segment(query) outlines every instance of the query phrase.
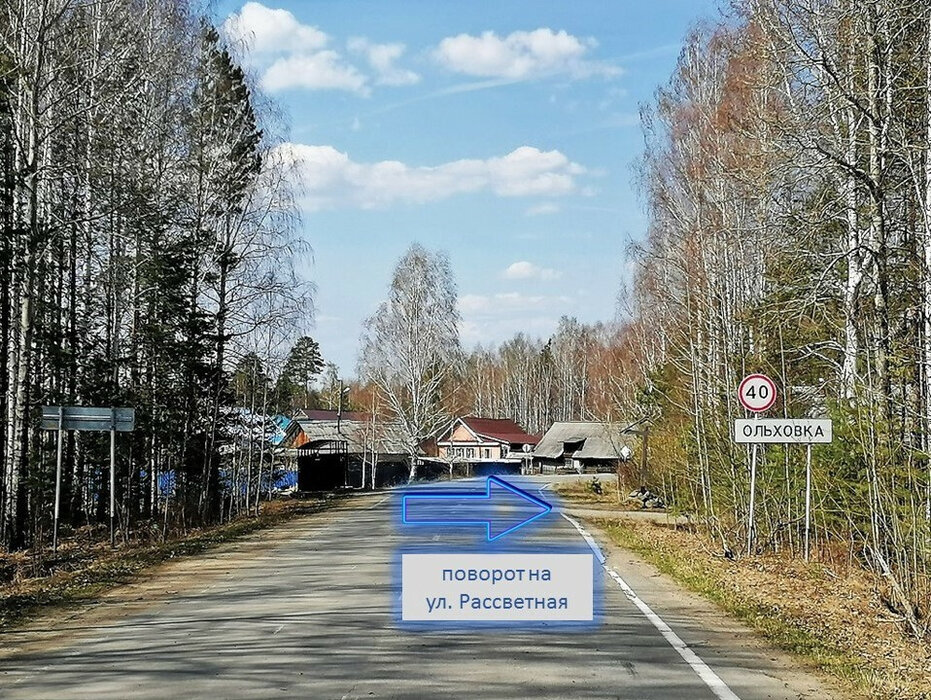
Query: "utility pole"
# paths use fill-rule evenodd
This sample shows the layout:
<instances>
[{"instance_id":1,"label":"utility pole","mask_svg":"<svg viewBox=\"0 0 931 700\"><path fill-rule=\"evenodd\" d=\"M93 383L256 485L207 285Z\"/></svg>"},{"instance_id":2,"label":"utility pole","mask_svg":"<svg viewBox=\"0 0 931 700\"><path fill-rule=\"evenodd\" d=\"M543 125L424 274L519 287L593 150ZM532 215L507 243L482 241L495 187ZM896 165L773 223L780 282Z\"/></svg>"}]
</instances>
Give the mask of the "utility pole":
<instances>
[{"instance_id":1,"label":"utility pole","mask_svg":"<svg viewBox=\"0 0 931 700\"><path fill-rule=\"evenodd\" d=\"M641 431L642 447L640 465L641 478L640 479L640 485L645 486L647 481L647 464L649 429L649 423L646 423Z\"/></svg>"},{"instance_id":2,"label":"utility pole","mask_svg":"<svg viewBox=\"0 0 931 700\"><path fill-rule=\"evenodd\" d=\"M343 379L339 379L339 387L337 407L337 439L338 451L342 456L344 472L344 485L348 487L349 483L348 475L349 467L347 449L343 448L348 446L348 442L342 440L341 429L341 422L343 398L344 393L348 393L350 387L344 387Z\"/></svg>"},{"instance_id":3,"label":"utility pole","mask_svg":"<svg viewBox=\"0 0 931 700\"><path fill-rule=\"evenodd\" d=\"M341 378L339 381L338 408L337 409L337 433L340 434L341 420L342 410L343 388L343 381Z\"/></svg>"}]
</instances>

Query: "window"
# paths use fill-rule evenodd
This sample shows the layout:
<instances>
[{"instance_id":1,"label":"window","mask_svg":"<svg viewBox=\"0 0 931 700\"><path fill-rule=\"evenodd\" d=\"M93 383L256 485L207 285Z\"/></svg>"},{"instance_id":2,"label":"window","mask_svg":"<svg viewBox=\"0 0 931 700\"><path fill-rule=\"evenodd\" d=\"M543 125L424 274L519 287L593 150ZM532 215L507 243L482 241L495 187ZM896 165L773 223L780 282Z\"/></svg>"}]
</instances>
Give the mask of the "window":
<instances>
[{"instance_id":1,"label":"window","mask_svg":"<svg viewBox=\"0 0 931 700\"><path fill-rule=\"evenodd\" d=\"M475 457L475 452L474 448L469 447L471 448L467 448L467 458L471 459Z\"/></svg>"}]
</instances>

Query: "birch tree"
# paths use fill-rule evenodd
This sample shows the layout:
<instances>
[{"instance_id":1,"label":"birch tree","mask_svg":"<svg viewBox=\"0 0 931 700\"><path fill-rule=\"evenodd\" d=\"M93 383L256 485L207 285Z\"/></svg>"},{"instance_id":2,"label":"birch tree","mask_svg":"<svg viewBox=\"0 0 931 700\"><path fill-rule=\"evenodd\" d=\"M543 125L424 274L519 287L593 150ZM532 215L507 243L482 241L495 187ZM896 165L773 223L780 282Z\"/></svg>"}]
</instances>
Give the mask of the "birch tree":
<instances>
[{"instance_id":1,"label":"birch tree","mask_svg":"<svg viewBox=\"0 0 931 700\"><path fill-rule=\"evenodd\" d=\"M421 443L444 427L450 419L443 406L443 395L450 390L447 382L451 378L460 354L457 290L447 255L430 251L414 243L396 265L386 301L380 304L376 313L365 322L360 349L360 374L377 386L394 419L398 421L406 438L410 459L409 481L417 477L418 450Z\"/></svg>"},{"instance_id":2,"label":"birch tree","mask_svg":"<svg viewBox=\"0 0 931 700\"><path fill-rule=\"evenodd\" d=\"M116 493L120 526L126 534L137 519L155 517L181 527L217 518L221 442L225 439L221 418L232 400L226 379L246 336L308 314L310 288L293 272L307 246L296 234L292 164L278 154L276 136L266 128L275 123L255 105L264 103L211 23L181 0L0 0L0 412L0 543L7 547L42 546L46 540L53 487L47 467L55 459L37 426L40 405L133 405L138 429L119 442ZM64 447L63 520L69 526L92 525L107 518L107 445L95 434L69 435Z\"/></svg>"}]
</instances>

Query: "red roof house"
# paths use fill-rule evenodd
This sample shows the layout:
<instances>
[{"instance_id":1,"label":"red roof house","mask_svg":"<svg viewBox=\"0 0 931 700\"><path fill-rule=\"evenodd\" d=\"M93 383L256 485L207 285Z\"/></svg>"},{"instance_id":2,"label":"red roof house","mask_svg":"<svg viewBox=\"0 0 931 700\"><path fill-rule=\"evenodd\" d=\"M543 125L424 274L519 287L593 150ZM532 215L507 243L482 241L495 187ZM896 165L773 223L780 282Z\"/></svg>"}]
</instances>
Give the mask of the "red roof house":
<instances>
[{"instance_id":1,"label":"red roof house","mask_svg":"<svg viewBox=\"0 0 931 700\"><path fill-rule=\"evenodd\" d=\"M478 462L497 462L508 461L519 462L533 451L534 446L538 443L539 437L527 433L521 426L511 419L497 419L468 416L456 420L440 437L436 442L439 458L447 461Z\"/></svg>"}]
</instances>

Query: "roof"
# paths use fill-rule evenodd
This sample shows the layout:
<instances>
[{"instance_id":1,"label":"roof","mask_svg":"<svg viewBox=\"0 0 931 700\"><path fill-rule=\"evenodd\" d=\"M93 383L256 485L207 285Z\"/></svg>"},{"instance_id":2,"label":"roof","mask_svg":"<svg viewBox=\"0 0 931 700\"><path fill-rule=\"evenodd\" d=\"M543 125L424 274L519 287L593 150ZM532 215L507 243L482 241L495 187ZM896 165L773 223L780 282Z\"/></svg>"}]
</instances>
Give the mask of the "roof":
<instances>
[{"instance_id":1,"label":"roof","mask_svg":"<svg viewBox=\"0 0 931 700\"><path fill-rule=\"evenodd\" d=\"M518 423L510 419L502 419L467 416L460 419L472 432L482 437L512 444L529 444L534 445L538 442L539 438L524 431Z\"/></svg>"},{"instance_id":2,"label":"roof","mask_svg":"<svg viewBox=\"0 0 931 700\"><path fill-rule=\"evenodd\" d=\"M582 443L581 448L576 451L573 456L578 459L607 460L614 460L623 458L620 453L626 442L624 435L626 431L620 424L608 424L596 422L558 422L553 424L536 446L533 456L550 459L558 459L564 456L566 443Z\"/></svg>"},{"instance_id":3,"label":"roof","mask_svg":"<svg viewBox=\"0 0 931 700\"><path fill-rule=\"evenodd\" d=\"M308 440L301 447L330 442L346 441L349 453L361 453L370 448L371 440L370 434L371 424L356 420L345 420L345 415L337 430L337 420L330 421L297 419L295 421ZM408 448L405 436L399 425L395 423L383 423L376 426L377 433L375 442L377 452L384 454L408 454Z\"/></svg>"},{"instance_id":4,"label":"roof","mask_svg":"<svg viewBox=\"0 0 931 700\"><path fill-rule=\"evenodd\" d=\"M225 416L236 419L229 428L232 437L239 441L245 440L258 441L265 440L273 445L278 446L284 438L286 427L280 420L289 421L286 417L275 415L269 415L242 407L230 407L225 410ZM227 445L226 450L239 449L232 445Z\"/></svg>"},{"instance_id":5,"label":"roof","mask_svg":"<svg viewBox=\"0 0 931 700\"><path fill-rule=\"evenodd\" d=\"M279 445L284 441L291 419L285 416L279 414L272 417L271 419L275 427L274 433L269 437L269 441L274 445Z\"/></svg>"},{"instance_id":6,"label":"roof","mask_svg":"<svg viewBox=\"0 0 931 700\"><path fill-rule=\"evenodd\" d=\"M296 420L319 421L336 421L339 416L338 410L316 409L300 409L303 416L297 416ZM365 421L369 420L369 415L361 412L349 411L343 410L341 416L342 421Z\"/></svg>"}]
</instances>

